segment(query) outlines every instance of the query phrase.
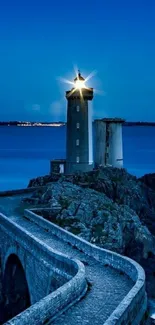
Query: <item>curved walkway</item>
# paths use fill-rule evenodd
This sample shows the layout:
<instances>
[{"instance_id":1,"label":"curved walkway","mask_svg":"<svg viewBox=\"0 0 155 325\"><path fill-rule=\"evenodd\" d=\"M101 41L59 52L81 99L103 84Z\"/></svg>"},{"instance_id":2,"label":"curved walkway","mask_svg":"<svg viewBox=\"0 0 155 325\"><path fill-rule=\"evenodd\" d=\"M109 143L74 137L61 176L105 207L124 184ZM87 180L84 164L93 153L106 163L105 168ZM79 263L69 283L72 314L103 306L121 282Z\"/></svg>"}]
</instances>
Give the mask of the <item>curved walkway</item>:
<instances>
[{"instance_id":1,"label":"curved walkway","mask_svg":"<svg viewBox=\"0 0 155 325\"><path fill-rule=\"evenodd\" d=\"M66 325L77 324L103 324L123 299L127 295L129 291L133 286L133 282L125 275L120 273L113 268L104 266L91 257L87 256L76 248L74 248L49 232L48 233L43 229L29 220L25 218L16 216L12 216L11 219L18 224L23 227L36 237L41 240L49 246L66 255L71 258L75 258L80 260L85 266L89 289L85 296L82 300L72 307L64 314L55 320L54 324L61 324Z\"/></svg>"},{"instance_id":2,"label":"curved walkway","mask_svg":"<svg viewBox=\"0 0 155 325\"><path fill-rule=\"evenodd\" d=\"M2 207L3 213L7 215L12 220L31 233L31 234L50 247L66 255L70 258L77 259L84 263L86 275L88 283L88 290L85 296L77 303L61 314L54 320L48 322L48 324L63 325L83 325L87 324L92 325L99 325L104 324L109 317L127 295L134 285L133 281L125 274L116 270L111 267L104 265L92 257L87 255L77 248L72 246L61 238L58 237L48 230L38 225L28 218L26 217L22 217L20 211L18 215L16 208L21 199L21 195L17 197L10 197L0 198L0 212ZM140 323L138 322L134 324Z\"/></svg>"}]
</instances>

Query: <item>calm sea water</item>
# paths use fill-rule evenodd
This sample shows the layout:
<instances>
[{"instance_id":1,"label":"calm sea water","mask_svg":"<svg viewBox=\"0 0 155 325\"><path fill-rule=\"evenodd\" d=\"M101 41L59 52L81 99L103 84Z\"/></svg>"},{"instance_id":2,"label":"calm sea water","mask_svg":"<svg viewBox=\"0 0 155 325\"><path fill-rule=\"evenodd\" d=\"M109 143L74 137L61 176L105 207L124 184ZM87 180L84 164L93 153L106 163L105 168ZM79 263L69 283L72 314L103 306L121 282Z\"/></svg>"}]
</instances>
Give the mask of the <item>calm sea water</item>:
<instances>
[{"instance_id":1,"label":"calm sea water","mask_svg":"<svg viewBox=\"0 0 155 325\"><path fill-rule=\"evenodd\" d=\"M22 188L27 186L30 179L39 176L44 175L49 173L50 160L56 158L65 158L65 151L66 131L65 127L0 127L0 190ZM124 167L131 173L137 176L140 176L146 173L155 172L155 144L154 140L155 136L155 127L123 127L123 139L124 161Z\"/></svg>"}]
</instances>

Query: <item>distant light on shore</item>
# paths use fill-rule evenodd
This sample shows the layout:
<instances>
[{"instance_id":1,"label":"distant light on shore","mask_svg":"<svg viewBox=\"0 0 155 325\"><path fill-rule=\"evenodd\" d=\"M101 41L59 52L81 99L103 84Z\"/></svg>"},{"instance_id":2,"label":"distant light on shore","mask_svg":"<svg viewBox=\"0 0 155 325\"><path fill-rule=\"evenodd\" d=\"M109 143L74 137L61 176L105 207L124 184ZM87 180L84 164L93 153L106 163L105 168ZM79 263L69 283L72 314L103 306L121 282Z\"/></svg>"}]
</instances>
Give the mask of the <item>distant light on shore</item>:
<instances>
[{"instance_id":1,"label":"distant light on shore","mask_svg":"<svg viewBox=\"0 0 155 325\"><path fill-rule=\"evenodd\" d=\"M29 123L18 123L17 126L30 127L37 127L35 126L40 127L44 126L51 127L58 127L63 126L66 124L64 123L39 123L35 122L37 123L33 123L27 122Z\"/></svg>"}]
</instances>

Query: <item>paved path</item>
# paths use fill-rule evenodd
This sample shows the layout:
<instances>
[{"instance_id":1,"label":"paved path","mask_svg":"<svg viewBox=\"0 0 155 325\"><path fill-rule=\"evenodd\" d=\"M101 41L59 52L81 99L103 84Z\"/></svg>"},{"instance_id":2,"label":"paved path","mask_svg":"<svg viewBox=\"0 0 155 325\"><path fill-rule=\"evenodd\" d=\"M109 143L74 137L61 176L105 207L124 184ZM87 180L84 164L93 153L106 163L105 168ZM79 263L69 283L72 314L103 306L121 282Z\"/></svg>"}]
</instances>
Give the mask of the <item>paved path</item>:
<instances>
[{"instance_id":1,"label":"paved path","mask_svg":"<svg viewBox=\"0 0 155 325\"><path fill-rule=\"evenodd\" d=\"M9 217L20 225L29 231L35 236L54 249L61 252L65 254L71 258L76 258L82 261L85 266L86 272L86 277L90 284L90 290L88 290L84 298L69 309L63 314L56 319L52 324L59 325L89 325L99 325L103 324L110 315L127 294L132 287L133 283L126 275L122 275L118 272L110 267L103 266L103 265L92 258L79 251L77 248L74 248L51 233L46 231L25 218L20 216L13 216L13 215ZM6 215L10 214L11 210L7 211L7 205L5 209ZM0 199L0 206L3 205L2 201Z\"/></svg>"}]
</instances>

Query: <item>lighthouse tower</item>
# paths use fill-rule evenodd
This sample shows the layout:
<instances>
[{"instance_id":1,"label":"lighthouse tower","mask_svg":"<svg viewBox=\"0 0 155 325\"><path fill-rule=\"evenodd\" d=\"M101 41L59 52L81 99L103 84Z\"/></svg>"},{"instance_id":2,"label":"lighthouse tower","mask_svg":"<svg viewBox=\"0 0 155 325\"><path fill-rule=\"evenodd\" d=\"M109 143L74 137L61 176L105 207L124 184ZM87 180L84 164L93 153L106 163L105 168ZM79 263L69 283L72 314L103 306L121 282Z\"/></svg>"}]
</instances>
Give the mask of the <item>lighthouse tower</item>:
<instances>
[{"instance_id":1,"label":"lighthouse tower","mask_svg":"<svg viewBox=\"0 0 155 325\"><path fill-rule=\"evenodd\" d=\"M67 109L67 129L66 152L66 173L69 174L73 173L77 171L81 171L85 172L93 169L93 158L92 135L92 118L90 109L88 106L88 101L93 99L93 88L87 88L85 85L85 79L82 77L80 71L77 76L74 80L74 87L70 90L66 92L66 96L68 104Z\"/></svg>"}]
</instances>

